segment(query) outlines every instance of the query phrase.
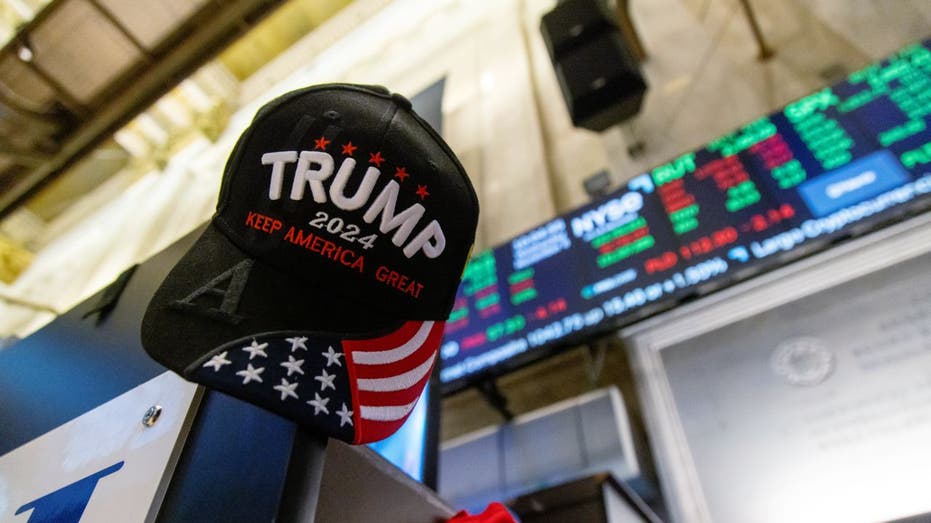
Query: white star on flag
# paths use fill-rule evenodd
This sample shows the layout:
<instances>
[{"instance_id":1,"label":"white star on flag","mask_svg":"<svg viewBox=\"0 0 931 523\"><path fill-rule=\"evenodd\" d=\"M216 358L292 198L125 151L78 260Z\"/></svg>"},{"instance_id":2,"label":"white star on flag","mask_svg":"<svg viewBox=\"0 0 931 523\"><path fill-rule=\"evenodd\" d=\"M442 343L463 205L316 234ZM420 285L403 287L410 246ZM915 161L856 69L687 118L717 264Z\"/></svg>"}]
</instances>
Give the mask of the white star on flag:
<instances>
[{"instance_id":1,"label":"white star on flag","mask_svg":"<svg viewBox=\"0 0 931 523\"><path fill-rule=\"evenodd\" d=\"M264 343L260 344L253 338L251 345L242 348L242 350L247 352L250 354L249 358L250 362L256 355L260 355L263 357L267 357L265 350L268 347L268 343Z\"/></svg>"},{"instance_id":2,"label":"white star on flag","mask_svg":"<svg viewBox=\"0 0 931 523\"><path fill-rule=\"evenodd\" d=\"M340 427L342 427L345 423L349 423L350 426L353 426L352 416L353 414L353 410L347 410L347 406L344 402L341 409L335 412L340 418Z\"/></svg>"},{"instance_id":3,"label":"white star on flag","mask_svg":"<svg viewBox=\"0 0 931 523\"><path fill-rule=\"evenodd\" d=\"M280 392L281 396L280 400L283 401L290 396L299 399L295 391L298 385L297 381L294 383L290 383L284 378L281 379L281 384L273 387L273 389Z\"/></svg>"},{"instance_id":4,"label":"white star on flag","mask_svg":"<svg viewBox=\"0 0 931 523\"><path fill-rule=\"evenodd\" d=\"M308 339L307 337L292 337L290 338L286 338L287 342L291 343L291 352L300 349L307 351L308 350L305 343Z\"/></svg>"},{"instance_id":5,"label":"white star on flag","mask_svg":"<svg viewBox=\"0 0 931 523\"><path fill-rule=\"evenodd\" d=\"M280 366L287 368L287 376L289 377L295 372L304 375L304 373L301 367L305 360L295 360L292 356L288 355L289 361L280 363Z\"/></svg>"},{"instance_id":6,"label":"white star on flag","mask_svg":"<svg viewBox=\"0 0 931 523\"><path fill-rule=\"evenodd\" d=\"M236 375L243 377L243 385L248 383L252 381L256 381L262 383L263 381L260 375L265 369L263 366L257 369L255 368L249 363L246 369L236 372Z\"/></svg>"},{"instance_id":7,"label":"white star on flag","mask_svg":"<svg viewBox=\"0 0 931 523\"><path fill-rule=\"evenodd\" d=\"M203 367L213 367L215 372L220 370L221 367L228 364L231 364L232 362L226 358L228 351L223 352L215 355L208 361L203 364Z\"/></svg>"},{"instance_id":8,"label":"white star on flag","mask_svg":"<svg viewBox=\"0 0 931 523\"><path fill-rule=\"evenodd\" d=\"M330 414L326 406L329 401L329 398L321 398L318 393L314 393L315 399L305 402L314 407L314 416L318 415L321 410L326 414Z\"/></svg>"},{"instance_id":9,"label":"white star on flag","mask_svg":"<svg viewBox=\"0 0 931 523\"><path fill-rule=\"evenodd\" d=\"M321 369L322 374L313 378L316 380L321 382L321 391L325 391L327 387L329 387L336 390L333 382L336 376L335 374L329 375L325 369Z\"/></svg>"},{"instance_id":10,"label":"white star on flag","mask_svg":"<svg viewBox=\"0 0 931 523\"><path fill-rule=\"evenodd\" d=\"M322 356L326 358L327 362L326 367L328 367L334 363L338 366L342 366L339 358L344 354L340 352L335 352L332 346L329 346L327 352L323 352Z\"/></svg>"}]
</instances>

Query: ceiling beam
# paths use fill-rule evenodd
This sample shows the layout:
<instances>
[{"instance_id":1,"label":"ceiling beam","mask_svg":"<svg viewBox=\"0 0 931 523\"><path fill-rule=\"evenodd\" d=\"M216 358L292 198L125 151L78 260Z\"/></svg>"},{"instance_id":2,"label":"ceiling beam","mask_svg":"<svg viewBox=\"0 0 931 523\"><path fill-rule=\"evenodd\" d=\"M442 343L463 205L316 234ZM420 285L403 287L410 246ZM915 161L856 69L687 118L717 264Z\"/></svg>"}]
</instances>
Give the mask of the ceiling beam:
<instances>
[{"instance_id":1,"label":"ceiling beam","mask_svg":"<svg viewBox=\"0 0 931 523\"><path fill-rule=\"evenodd\" d=\"M134 80L93 110L64 141L60 150L46 161L25 173L14 186L0 195L0 219L6 216L77 160L115 132L218 53L284 0L227 0L210 2L186 24L195 29L134 75Z\"/></svg>"},{"instance_id":2,"label":"ceiling beam","mask_svg":"<svg viewBox=\"0 0 931 523\"><path fill-rule=\"evenodd\" d=\"M0 156L4 156L8 158L13 162L18 165L29 167L36 167L41 165L47 158L47 157L36 152L32 151L23 150L12 145L0 138Z\"/></svg>"}]
</instances>

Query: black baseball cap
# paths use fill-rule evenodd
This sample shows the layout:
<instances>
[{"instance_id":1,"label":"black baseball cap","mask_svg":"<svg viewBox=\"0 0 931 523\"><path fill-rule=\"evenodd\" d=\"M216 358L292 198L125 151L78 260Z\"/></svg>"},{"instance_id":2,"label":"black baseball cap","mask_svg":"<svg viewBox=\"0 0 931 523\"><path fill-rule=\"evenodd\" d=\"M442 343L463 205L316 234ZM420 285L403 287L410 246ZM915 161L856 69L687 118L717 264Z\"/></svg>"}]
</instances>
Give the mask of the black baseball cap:
<instances>
[{"instance_id":1,"label":"black baseball cap","mask_svg":"<svg viewBox=\"0 0 931 523\"><path fill-rule=\"evenodd\" d=\"M142 323L143 348L155 359L187 379L223 391L273 411L320 432L356 444L390 436L404 422L429 379L449 312L474 240L478 216L477 196L462 166L438 133L416 114L408 100L381 87L329 83L294 91L263 105L236 144L225 167L216 213L199 239L171 271L152 298Z\"/></svg>"}]
</instances>

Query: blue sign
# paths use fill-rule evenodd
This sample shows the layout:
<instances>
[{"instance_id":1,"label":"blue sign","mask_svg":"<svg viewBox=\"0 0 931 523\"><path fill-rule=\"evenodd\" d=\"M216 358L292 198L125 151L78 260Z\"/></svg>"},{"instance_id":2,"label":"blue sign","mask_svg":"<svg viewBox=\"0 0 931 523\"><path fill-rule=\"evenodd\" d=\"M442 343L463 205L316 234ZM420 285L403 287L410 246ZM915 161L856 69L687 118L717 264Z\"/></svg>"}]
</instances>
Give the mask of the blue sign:
<instances>
[{"instance_id":1,"label":"blue sign","mask_svg":"<svg viewBox=\"0 0 931 523\"><path fill-rule=\"evenodd\" d=\"M822 175L799 186L799 193L815 217L822 217L841 209L869 199L910 181L910 176L890 152L884 149L854 161L839 169Z\"/></svg>"},{"instance_id":2,"label":"blue sign","mask_svg":"<svg viewBox=\"0 0 931 523\"><path fill-rule=\"evenodd\" d=\"M123 468L124 461L117 463L48 494L27 503L18 508L15 514L20 514L32 510L27 523L78 523L96 487L99 480Z\"/></svg>"}]
</instances>

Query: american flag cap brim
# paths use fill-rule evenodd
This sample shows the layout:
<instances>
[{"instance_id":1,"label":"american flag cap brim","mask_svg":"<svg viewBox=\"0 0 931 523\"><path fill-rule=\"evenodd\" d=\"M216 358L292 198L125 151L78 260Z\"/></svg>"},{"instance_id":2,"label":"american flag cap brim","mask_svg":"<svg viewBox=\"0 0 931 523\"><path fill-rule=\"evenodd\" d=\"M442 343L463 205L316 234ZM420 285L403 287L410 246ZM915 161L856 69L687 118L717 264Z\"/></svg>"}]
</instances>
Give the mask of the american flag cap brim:
<instances>
[{"instance_id":1,"label":"american flag cap brim","mask_svg":"<svg viewBox=\"0 0 931 523\"><path fill-rule=\"evenodd\" d=\"M343 338L331 333L292 331L263 333L239 339L217 348L191 364L183 373L186 377L280 414L310 429L354 444L368 443L389 437L406 421L431 377L445 322L425 321L409 321L387 334Z\"/></svg>"}]
</instances>

